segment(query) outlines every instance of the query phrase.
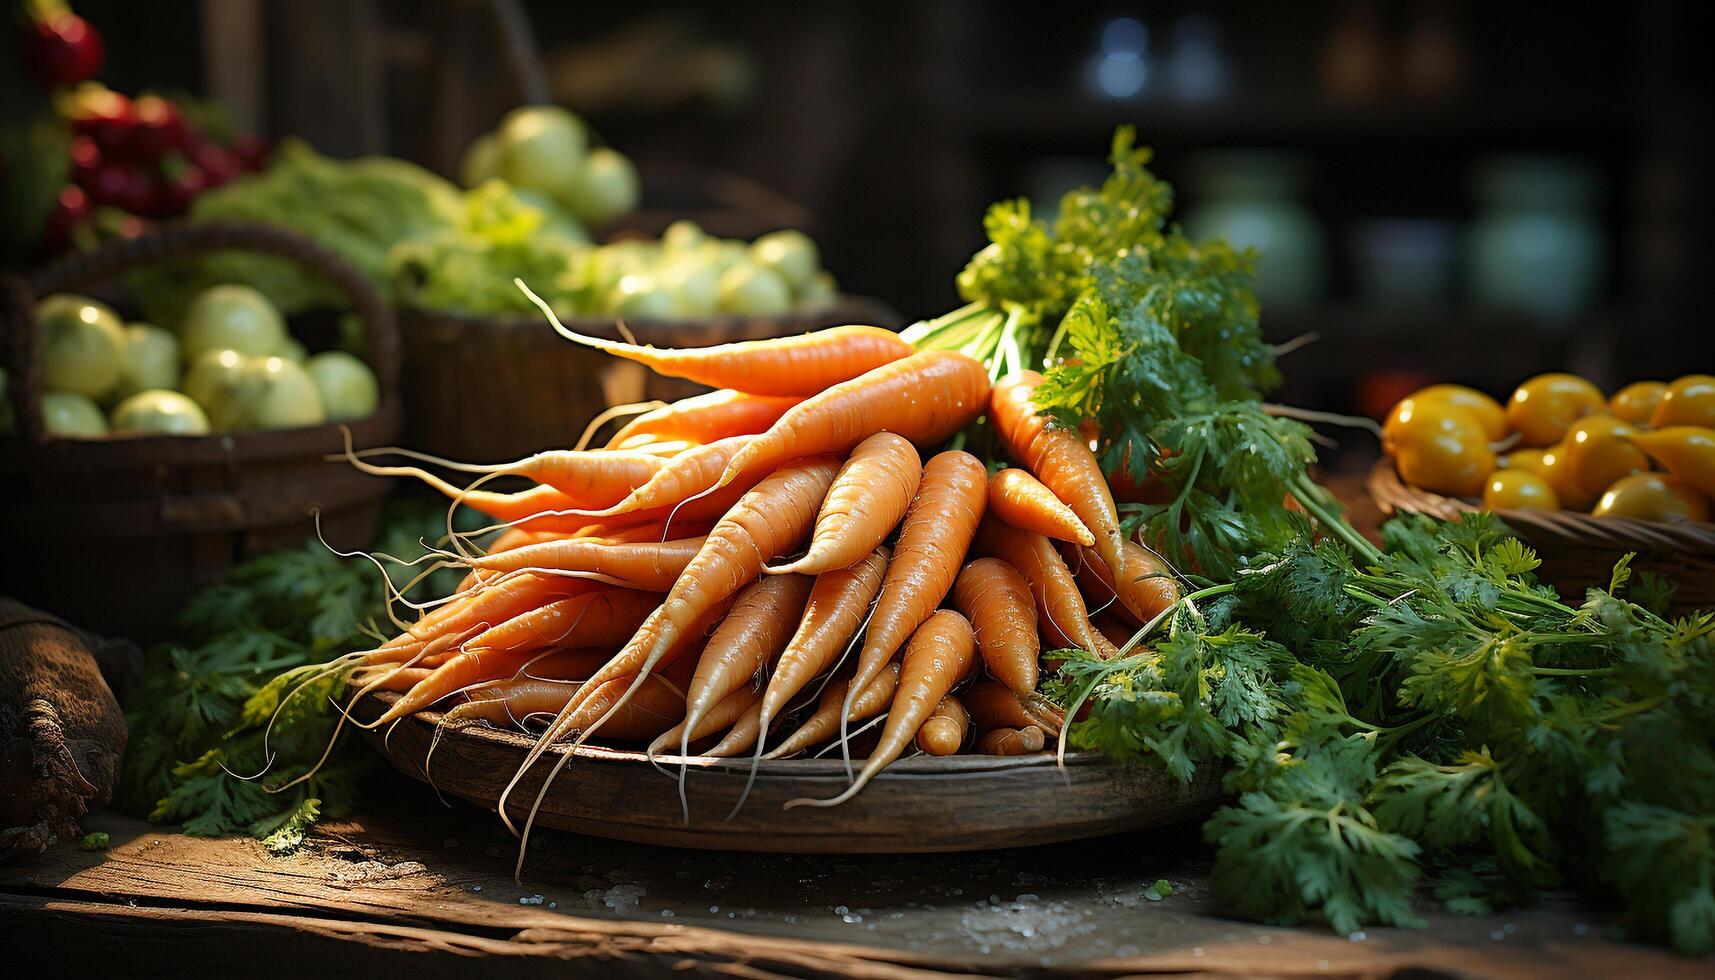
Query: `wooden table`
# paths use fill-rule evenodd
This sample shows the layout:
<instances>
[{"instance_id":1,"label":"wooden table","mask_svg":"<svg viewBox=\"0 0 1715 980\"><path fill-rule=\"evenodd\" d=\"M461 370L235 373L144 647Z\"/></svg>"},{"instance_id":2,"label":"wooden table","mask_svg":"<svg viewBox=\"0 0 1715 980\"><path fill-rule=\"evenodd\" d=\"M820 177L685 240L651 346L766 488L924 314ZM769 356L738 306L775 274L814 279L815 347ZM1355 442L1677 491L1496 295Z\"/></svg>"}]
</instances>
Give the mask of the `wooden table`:
<instances>
[{"instance_id":1,"label":"wooden table","mask_svg":"<svg viewBox=\"0 0 1715 980\"><path fill-rule=\"evenodd\" d=\"M0 963L39 961L59 976L306 977L330 968L338 975L470 978L474 964L505 978L564 976L568 965L638 975L677 973L747 977L921 977L1029 972L1038 976L1151 974L1382 976L1410 968L1469 975L1709 976L1711 965L1611 940L1613 913L1554 896L1535 908L1480 918L1456 918L1425 908L1430 925L1422 930L1374 929L1348 939L1321 928L1274 928L1223 918L1206 885L1209 854L1194 825L1065 845L953 856L849 857L747 855L653 848L548 832L533 842L521 886L510 878L516 847L493 815L459 802L444 806L427 787L378 768L360 819L328 825L297 855L271 858L254 841L195 839L104 812L89 823L113 836L105 853L62 847L34 860L0 866ZM1163 877L1175 887L1164 901L1146 900L1145 889Z\"/></svg>"}]
</instances>

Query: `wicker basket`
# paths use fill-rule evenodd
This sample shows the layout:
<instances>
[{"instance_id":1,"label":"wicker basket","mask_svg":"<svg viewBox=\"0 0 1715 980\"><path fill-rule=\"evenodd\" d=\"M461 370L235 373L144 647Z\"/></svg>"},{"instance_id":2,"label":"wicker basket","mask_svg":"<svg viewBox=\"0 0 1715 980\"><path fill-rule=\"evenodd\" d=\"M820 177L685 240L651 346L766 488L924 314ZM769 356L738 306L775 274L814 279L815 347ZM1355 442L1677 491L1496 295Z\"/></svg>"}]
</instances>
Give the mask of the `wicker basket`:
<instances>
[{"instance_id":1,"label":"wicker basket","mask_svg":"<svg viewBox=\"0 0 1715 980\"><path fill-rule=\"evenodd\" d=\"M548 448L570 448L592 418L611 405L648 400L672 400L708 390L691 382L659 376L639 365L564 340L539 317L492 319L407 309L399 314L404 352L404 397L407 410L407 443L414 448L463 461L485 463L519 458ZM857 322L897 327L897 315L877 301L847 297L824 309L787 317L629 322L628 327L639 342L664 347L690 347L784 336L833 325ZM580 319L565 324L582 334L620 339L614 320Z\"/></svg>"},{"instance_id":2,"label":"wicker basket","mask_svg":"<svg viewBox=\"0 0 1715 980\"><path fill-rule=\"evenodd\" d=\"M1520 510L1504 509L1493 512L1536 551L1542 562L1538 575L1566 596L1581 597L1587 587L1606 585L1615 562L1626 553L1637 553L1631 567L1658 573L1677 585L1670 610L1676 614L1715 608L1715 524L1700 522L1668 523L1616 517L1600 518L1574 511ZM1482 508L1473 501L1440 495L1406 484L1386 457L1373 466L1368 479L1369 494L1384 512L1417 512L1449 520Z\"/></svg>"},{"instance_id":3,"label":"wicker basket","mask_svg":"<svg viewBox=\"0 0 1715 980\"><path fill-rule=\"evenodd\" d=\"M96 630L148 640L164 636L184 599L248 556L301 542L315 530L310 508L320 510L322 530L335 545L364 545L373 537L388 483L323 458L343 446L340 427L332 424L291 430L92 440L50 439L44 430L40 402L44 388L32 307L38 298L54 292L90 290L142 265L218 250L260 251L294 260L341 289L369 332L369 362L380 384L379 411L349 426L359 447L391 443L399 437L398 338L392 312L371 286L337 256L293 233L259 225L181 226L62 260L26 275L6 277L7 365L21 438L0 440L0 517L13 559L0 568L0 594L12 594Z\"/></svg>"}]
</instances>

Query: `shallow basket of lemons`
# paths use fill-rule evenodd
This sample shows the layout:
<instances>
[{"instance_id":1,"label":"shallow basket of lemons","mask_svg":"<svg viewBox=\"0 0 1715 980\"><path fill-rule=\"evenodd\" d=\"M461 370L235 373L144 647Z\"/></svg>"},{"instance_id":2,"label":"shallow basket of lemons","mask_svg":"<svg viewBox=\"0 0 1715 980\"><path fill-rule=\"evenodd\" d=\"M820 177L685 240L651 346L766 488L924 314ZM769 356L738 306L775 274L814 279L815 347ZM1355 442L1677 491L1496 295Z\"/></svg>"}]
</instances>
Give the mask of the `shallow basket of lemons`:
<instances>
[{"instance_id":1,"label":"shallow basket of lemons","mask_svg":"<svg viewBox=\"0 0 1715 980\"><path fill-rule=\"evenodd\" d=\"M1677 611L1715 607L1715 395L1715 376L1694 374L1667 381L1638 381L1607 396L1588 379L1552 372L1525 380L1504 403L1464 385L1438 384L1413 393L1396 404L1382 426L1384 457L1370 472L1370 494L1384 511L1422 512L1449 519L1475 509L1492 510L1539 551L1543 578L1575 597L1587 586L1607 583L1617 559L1634 552L1633 568L1657 573L1674 586L1670 607Z\"/></svg>"}]
</instances>

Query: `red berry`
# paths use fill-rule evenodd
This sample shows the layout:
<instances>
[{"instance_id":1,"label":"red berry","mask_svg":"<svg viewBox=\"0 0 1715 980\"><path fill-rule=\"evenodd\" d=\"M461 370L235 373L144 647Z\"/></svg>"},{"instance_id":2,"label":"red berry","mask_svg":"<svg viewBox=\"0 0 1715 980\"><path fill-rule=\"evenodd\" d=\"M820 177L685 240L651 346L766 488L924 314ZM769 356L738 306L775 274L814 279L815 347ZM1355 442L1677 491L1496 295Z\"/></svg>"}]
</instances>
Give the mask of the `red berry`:
<instances>
[{"instance_id":1,"label":"red berry","mask_svg":"<svg viewBox=\"0 0 1715 980\"><path fill-rule=\"evenodd\" d=\"M131 100L119 93L103 90L79 98L71 123L74 133L91 137L104 154L117 154L128 141L136 120Z\"/></svg>"},{"instance_id":2,"label":"red berry","mask_svg":"<svg viewBox=\"0 0 1715 980\"><path fill-rule=\"evenodd\" d=\"M269 145L255 134L243 134L233 139L232 150L238 156L246 170L256 173L266 168L271 153Z\"/></svg>"},{"instance_id":3,"label":"red berry","mask_svg":"<svg viewBox=\"0 0 1715 980\"><path fill-rule=\"evenodd\" d=\"M26 58L37 79L47 85L69 85L92 78L100 68L103 52L102 36L86 21L69 11L49 15L33 24L33 30L26 40Z\"/></svg>"},{"instance_id":4,"label":"red berry","mask_svg":"<svg viewBox=\"0 0 1715 980\"><path fill-rule=\"evenodd\" d=\"M183 167L174 176L166 177L155 187L156 199L156 214L164 217L181 215L187 211L196 195L205 189L205 178L201 171L193 167Z\"/></svg>"},{"instance_id":5,"label":"red berry","mask_svg":"<svg viewBox=\"0 0 1715 980\"><path fill-rule=\"evenodd\" d=\"M202 172L208 187L216 187L226 183L239 176L243 169L241 159L232 151L213 143L204 142L195 147L190 154L192 160Z\"/></svg>"},{"instance_id":6,"label":"red berry","mask_svg":"<svg viewBox=\"0 0 1715 980\"><path fill-rule=\"evenodd\" d=\"M133 158L152 162L169 150L179 146L183 137L184 126L181 114L174 104L157 96L144 96L133 103L135 123L129 134L126 150Z\"/></svg>"},{"instance_id":7,"label":"red berry","mask_svg":"<svg viewBox=\"0 0 1715 980\"><path fill-rule=\"evenodd\" d=\"M95 176L90 193L97 203L112 205L133 214L146 214L153 208L154 198L149 177L135 166L124 162L107 163Z\"/></svg>"},{"instance_id":8,"label":"red berry","mask_svg":"<svg viewBox=\"0 0 1715 980\"><path fill-rule=\"evenodd\" d=\"M89 219L92 208L89 198L82 189L74 185L69 185L61 189L56 199L55 206L44 231L42 245L45 251L50 253L58 250L70 243L73 230Z\"/></svg>"},{"instance_id":9,"label":"red berry","mask_svg":"<svg viewBox=\"0 0 1715 980\"><path fill-rule=\"evenodd\" d=\"M75 183L86 188L92 185L95 176L101 169L102 155L98 145L92 137L85 135L75 136L71 145L70 155L72 167L72 176Z\"/></svg>"}]
</instances>

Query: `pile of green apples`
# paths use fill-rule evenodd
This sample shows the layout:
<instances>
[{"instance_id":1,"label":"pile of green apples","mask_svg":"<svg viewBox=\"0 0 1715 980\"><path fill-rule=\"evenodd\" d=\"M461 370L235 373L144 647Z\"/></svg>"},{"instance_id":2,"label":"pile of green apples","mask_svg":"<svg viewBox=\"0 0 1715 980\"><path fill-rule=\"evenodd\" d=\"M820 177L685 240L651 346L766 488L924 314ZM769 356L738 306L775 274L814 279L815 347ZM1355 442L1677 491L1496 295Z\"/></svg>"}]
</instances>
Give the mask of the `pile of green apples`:
<instances>
[{"instance_id":1,"label":"pile of green apples","mask_svg":"<svg viewBox=\"0 0 1715 980\"><path fill-rule=\"evenodd\" d=\"M580 116L555 105L537 105L518 107L507 114L494 131L477 137L467 149L460 168L460 181L469 189L500 178L529 202L553 214L567 214L585 229L601 227L637 207L641 185L632 160L611 147L590 145L588 127Z\"/></svg>"},{"instance_id":2,"label":"pile of green apples","mask_svg":"<svg viewBox=\"0 0 1715 980\"><path fill-rule=\"evenodd\" d=\"M713 237L689 219L670 224L659 240L623 239L586 251L577 277L594 299L593 308L637 320L737 315L775 316L824 307L837 300L837 283L821 265L819 249L813 239L795 228L771 232L751 242Z\"/></svg>"},{"instance_id":3,"label":"pile of green apples","mask_svg":"<svg viewBox=\"0 0 1715 980\"><path fill-rule=\"evenodd\" d=\"M310 355L288 331L282 313L261 293L246 285L224 284L206 289L191 302L176 333L148 323L125 323L111 307L97 300L65 293L45 298L35 307L45 385L42 406L47 432L61 438L154 435L198 436L220 431L285 429L360 418L375 412L379 397L377 378L363 360L339 350ZM8 407L0 428L14 428Z\"/></svg>"}]
</instances>

